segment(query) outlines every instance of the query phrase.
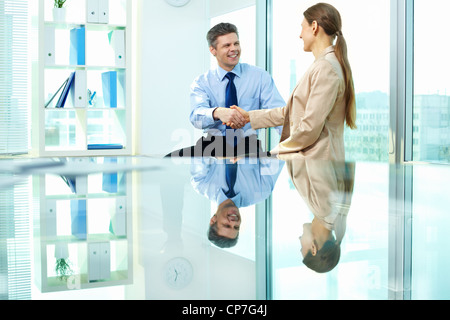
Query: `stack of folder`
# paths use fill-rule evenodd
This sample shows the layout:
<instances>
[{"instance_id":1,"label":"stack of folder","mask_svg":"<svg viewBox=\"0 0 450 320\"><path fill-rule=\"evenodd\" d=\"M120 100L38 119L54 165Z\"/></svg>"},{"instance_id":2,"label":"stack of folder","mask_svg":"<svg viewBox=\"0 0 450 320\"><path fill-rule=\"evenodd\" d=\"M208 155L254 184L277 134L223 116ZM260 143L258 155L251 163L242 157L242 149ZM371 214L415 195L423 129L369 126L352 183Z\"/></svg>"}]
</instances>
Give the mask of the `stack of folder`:
<instances>
[{"instance_id":1,"label":"stack of folder","mask_svg":"<svg viewBox=\"0 0 450 320\"><path fill-rule=\"evenodd\" d=\"M86 77L86 70L78 70L71 73L69 77L66 79L62 85L45 106L47 108L50 104L55 98L62 89L62 92L54 108L63 108L65 107L68 95L71 93L74 108L82 108L86 107L87 98Z\"/></svg>"}]
</instances>

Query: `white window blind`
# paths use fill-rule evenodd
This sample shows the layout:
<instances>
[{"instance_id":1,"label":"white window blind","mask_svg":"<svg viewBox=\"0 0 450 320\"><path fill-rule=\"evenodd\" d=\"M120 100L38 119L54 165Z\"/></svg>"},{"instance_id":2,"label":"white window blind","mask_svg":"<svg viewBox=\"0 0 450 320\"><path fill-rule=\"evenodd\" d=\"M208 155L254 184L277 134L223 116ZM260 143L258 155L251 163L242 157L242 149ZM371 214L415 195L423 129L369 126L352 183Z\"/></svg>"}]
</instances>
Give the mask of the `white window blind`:
<instances>
[{"instance_id":1,"label":"white window blind","mask_svg":"<svg viewBox=\"0 0 450 320\"><path fill-rule=\"evenodd\" d=\"M20 154L27 153L29 148L29 91L28 80L29 76L28 41L29 28L28 9L29 4L27 0L0 0L0 154Z\"/></svg>"},{"instance_id":2,"label":"white window blind","mask_svg":"<svg viewBox=\"0 0 450 320\"><path fill-rule=\"evenodd\" d=\"M24 179L14 185L0 188L0 300L31 300L31 254L30 243L31 239L30 212L30 191L31 179ZM8 181L12 176L0 174L0 180Z\"/></svg>"}]
</instances>

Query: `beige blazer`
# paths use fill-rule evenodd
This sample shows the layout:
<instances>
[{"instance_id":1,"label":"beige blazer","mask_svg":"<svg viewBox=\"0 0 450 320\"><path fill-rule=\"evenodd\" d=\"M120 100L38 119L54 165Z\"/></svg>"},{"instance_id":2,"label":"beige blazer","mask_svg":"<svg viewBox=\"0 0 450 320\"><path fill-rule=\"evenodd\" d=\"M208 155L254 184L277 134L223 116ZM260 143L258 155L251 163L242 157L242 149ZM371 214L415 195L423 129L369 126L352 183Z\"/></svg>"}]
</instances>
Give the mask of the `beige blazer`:
<instances>
[{"instance_id":1,"label":"beige blazer","mask_svg":"<svg viewBox=\"0 0 450 320\"><path fill-rule=\"evenodd\" d=\"M270 152L273 154L298 153L316 159L345 160L344 140L343 136L344 132L345 114L346 105L344 96L345 84L342 68L335 55L333 46L330 46L317 58L297 85L287 103L285 107L267 110L250 111L250 122L253 129L283 126L280 142L278 146Z\"/></svg>"},{"instance_id":2,"label":"beige blazer","mask_svg":"<svg viewBox=\"0 0 450 320\"><path fill-rule=\"evenodd\" d=\"M286 162L286 168L293 183L300 195L306 203L313 214L327 229L335 231L337 241L341 242L346 230L346 221L348 213L350 209L354 186L355 176L355 164L336 161L322 160L318 160L305 157L297 153L295 154L284 154L279 157Z\"/></svg>"}]
</instances>

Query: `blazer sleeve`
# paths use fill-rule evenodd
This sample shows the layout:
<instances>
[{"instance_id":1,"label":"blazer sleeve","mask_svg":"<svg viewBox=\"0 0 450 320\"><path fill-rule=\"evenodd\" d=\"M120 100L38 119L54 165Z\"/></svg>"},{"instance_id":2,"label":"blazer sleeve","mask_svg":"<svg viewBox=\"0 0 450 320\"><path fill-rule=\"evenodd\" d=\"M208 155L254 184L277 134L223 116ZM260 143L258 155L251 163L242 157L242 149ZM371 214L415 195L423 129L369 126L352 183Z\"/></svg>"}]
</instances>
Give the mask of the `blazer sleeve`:
<instances>
[{"instance_id":1,"label":"blazer sleeve","mask_svg":"<svg viewBox=\"0 0 450 320\"><path fill-rule=\"evenodd\" d=\"M297 128L291 128L291 135L285 140L280 143L271 153L285 153L298 152L313 145L319 138L325 125L327 118L333 109L338 96L341 80L329 62L323 60L311 71L310 91L303 117L299 120ZM297 101L294 97L293 102L292 109L295 110Z\"/></svg>"},{"instance_id":2,"label":"blazer sleeve","mask_svg":"<svg viewBox=\"0 0 450 320\"><path fill-rule=\"evenodd\" d=\"M282 107L280 108L268 109L249 111L250 122L252 129L257 130L257 129L273 127L282 126L284 122L286 107Z\"/></svg>"}]
</instances>

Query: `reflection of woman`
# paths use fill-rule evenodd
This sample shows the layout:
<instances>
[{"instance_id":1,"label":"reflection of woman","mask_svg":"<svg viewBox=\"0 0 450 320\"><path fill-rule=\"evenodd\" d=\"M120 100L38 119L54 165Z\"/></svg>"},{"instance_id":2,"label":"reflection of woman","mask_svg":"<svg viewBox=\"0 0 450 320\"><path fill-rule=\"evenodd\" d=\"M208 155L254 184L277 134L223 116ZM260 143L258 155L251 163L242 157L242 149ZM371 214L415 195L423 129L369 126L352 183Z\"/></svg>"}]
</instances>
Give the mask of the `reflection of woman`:
<instances>
[{"instance_id":1,"label":"reflection of woman","mask_svg":"<svg viewBox=\"0 0 450 320\"><path fill-rule=\"evenodd\" d=\"M321 160L316 160L293 154L279 156L286 161L286 167L295 187L308 206L314 216L312 222L303 225L303 233L300 238L303 263L312 270L321 273L330 271L336 266L340 259L340 246L345 233L347 215L350 207L353 190L355 170L354 164L337 161Z\"/></svg>"},{"instance_id":2,"label":"reflection of woman","mask_svg":"<svg viewBox=\"0 0 450 320\"><path fill-rule=\"evenodd\" d=\"M247 112L237 108L251 124L253 129L284 125L279 145L271 152L272 154L297 153L323 159L337 159L341 160L345 159L343 143L344 122L350 128L355 129L356 110L354 88L351 68L347 58L347 45L341 30L342 24L340 14L333 6L323 3L319 3L305 11L300 38L304 41L304 51L313 53L316 59L294 90L285 107L268 110L258 110ZM332 45L336 39L336 45Z\"/></svg>"}]
</instances>

